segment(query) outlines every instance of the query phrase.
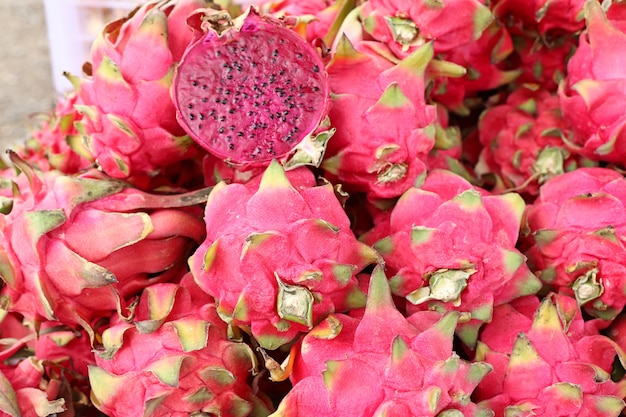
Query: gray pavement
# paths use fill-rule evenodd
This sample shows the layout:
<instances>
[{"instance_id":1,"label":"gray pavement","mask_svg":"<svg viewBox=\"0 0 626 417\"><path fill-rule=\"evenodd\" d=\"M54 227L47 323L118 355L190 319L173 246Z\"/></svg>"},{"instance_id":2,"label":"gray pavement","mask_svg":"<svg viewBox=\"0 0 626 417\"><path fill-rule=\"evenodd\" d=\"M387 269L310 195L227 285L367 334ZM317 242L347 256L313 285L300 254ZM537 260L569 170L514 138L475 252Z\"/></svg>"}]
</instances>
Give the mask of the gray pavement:
<instances>
[{"instance_id":1,"label":"gray pavement","mask_svg":"<svg viewBox=\"0 0 626 417\"><path fill-rule=\"evenodd\" d=\"M2 150L27 138L29 128L32 124L29 119L29 115L38 112L50 110L54 104L55 94L52 80L45 18L42 0L0 0L0 20L2 24L2 33L0 37L0 146Z\"/></svg>"}]
</instances>

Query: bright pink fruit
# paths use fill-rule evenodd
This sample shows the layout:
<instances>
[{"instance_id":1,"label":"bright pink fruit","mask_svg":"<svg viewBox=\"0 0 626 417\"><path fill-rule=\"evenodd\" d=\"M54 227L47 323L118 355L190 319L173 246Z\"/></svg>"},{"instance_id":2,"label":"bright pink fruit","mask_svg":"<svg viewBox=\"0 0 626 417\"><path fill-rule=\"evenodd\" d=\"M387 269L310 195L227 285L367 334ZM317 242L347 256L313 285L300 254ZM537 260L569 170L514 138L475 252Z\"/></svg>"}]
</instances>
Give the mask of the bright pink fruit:
<instances>
[{"instance_id":1,"label":"bright pink fruit","mask_svg":"<svg viewBox=\"0 0 626 417\"><path fill-rule=\"evenodd\" d=\"M189 23L197 32L197 38L187 49L178 67L173 87L173 95L179 121L190 136L208 151L234 165L268 165L272 159L289 158L297 165L304 163L319 164L329 132L317 135L318 128L327 115L329 103L329 88L324 65L318 51L287 26L287 22L259 14L252 6L246 13L231 21L229 16L211 9L201 10L190 16ZM300 160L303 151L306 160Z\"/></svg>"},{"instance_id":2,"label":"bright pink fruit","mask_svg":"<svg viewBox=\"0 0 626 417\"><path fill-rule=\"evenodd\" d=\"M261 176L245 184L217 184L208 199L205 212L207 238L190 259L191 270L200 287L218 300L218 313L234 328L241 328L256 338L261 346L271 350L276 349L309 330L330 313L364 306L364 294L359 290L356 275L366 266L378 260L378 256L370 247L357 241L351 230L349 221L330 183L317 186L313 174L305 167L285 172L278 162L274 161Z\"/></svg>"}]
</instances>

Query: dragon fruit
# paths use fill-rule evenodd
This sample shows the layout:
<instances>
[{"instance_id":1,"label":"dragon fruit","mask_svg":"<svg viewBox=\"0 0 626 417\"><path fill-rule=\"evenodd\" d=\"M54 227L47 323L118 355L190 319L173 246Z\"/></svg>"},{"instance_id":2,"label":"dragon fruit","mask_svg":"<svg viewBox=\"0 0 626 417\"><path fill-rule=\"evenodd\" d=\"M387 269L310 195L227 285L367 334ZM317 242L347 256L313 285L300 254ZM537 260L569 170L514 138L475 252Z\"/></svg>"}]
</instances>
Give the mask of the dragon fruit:
<instances>
[{"instance_id":1,"label":"dragon fruit","mask_svg":"<svg viewBox=\"0 0 626 417\"><path fill-rule=\"evenodd\" d=\"M591 316L612 320L626 305L624 294L626 290L626 253L624 237L626 230L626 179L617 171L606 168L593 167L578 169L552 178L543 185L535 202L527 207L523 228L527 237L524 243L530 267L551 290L573 295Z\"/></svg>"},{"instance_id":2,"label":"dragon fruit","mask_svg":"<svg viewBox=\"0 0 626 417\"><path fill-rule=\"evenodd\" d=\"M176 111L169 93L175 66L193 35L185 24L185 17L194 10L205 6L205 0L149 1L128 16L108 24L93 44L89 64L84 67L86 78L68 74L79 98L76 108L84 114L78 128L82 133L87 147L102 170L112 177L123 179L157 175L166 167L179 161L191 158L200 151L176 121Z\"/></svg>"},{"instance_id":3,"label":"dragon fruit","mask_svg":"<svg viewBox=\"0 0 626 417\"><path fill-rule=\"evenodd\" d=\"M15 366L0 365L0 394L2 398L0 405L0 411L3 416L11 416L36 417L52 415L66 411L65 399L60 397L60 385L46 378L42 361L32 356L21 361Z\"/></svg>"},{"instance_id":4,"label":"dragon fruit","mask_svg":"<svg viewBox=\"0 0 626 417\"><path fill-rule=\"evenodd\" d=\"M350 229L349 221L330 183L317 186L313 174L305 167L285 172L278 162L274 160L261 176L244 184L227 184L223 182L215 186L206 204L205 217L207 238L190 258L190 267L199 286L217 300L219 315L235 329L241 329L251 334L264 349L274 350L292 341L299 335L307 332L329 313L364 306L364 295L359 289L355 275L368 265L378 260L378 255L368 246L357 241Z\"/></svg>"},{"instance_id":5,"label":"dragon fruit","mask_svg":"<svg viewBox=\"0 0 626 417\"><path fill-rule=\"evenodd\" d=\"M553 295L547 297L539 304L538 300L524 299L510 305L503 305L495 308L492 322L485 325L478 346L475 359L489 363L494 369L478 385L474 394L475 401L495 411L495 417L515 415L576 416L619 416L625 405L626 381L614 382L610 377L616 356L623 363L625 358L624 353L617 344L590 326L586 326L575 300L566 296Z\"/></svg>"},{"instance_id":6,"label":"dragon fruit","mask_svg":"<svg viewBox=\"0 0 626 417\"><path fill-rule=\"evenodd\" d=\"M242 169L268 165L272 159L281 159L285 165L293 168L303 164L319 165L324 154L326 143L332 134L327 128L327 114L330 103L328 81L320 53L289 27L290 19L279 20L266 15L262 17L253 6L247 12L232 20L227 13L209 9L199 10L189 16L188 23L196 31L196 39L190 44L177 68L173 88L173 96L179 122L192 138L211 153Z\"/></svg>"},{"instance_id":7,"label":"dragon fruit","mask_svg":"<svg viewBox=\"0 0 626 417\"><path fill-rule=\"evenodd\" d=\"M623 128L625 121L623 107L626 76L623 65L616 64L615 57L621 57L626 47L626 28L613 25L597 1L587 1L585 6L586 28L580 36L578 48L568 63L568 73L559 90L562 106L563 118L571 125L573 134L570 140L577 151L589 159L623 164L626 154L626 139Z\"/></svg>"},{"instance_id":8,"label":"dragon fruit","mask_svg":"<svg viewBox=\"0 0 626 417\"><path fill-rule=\"evenodd\" d=\"M344 34L340 39L328 68L333 96L333 105L330 112L331 121L339 128L328 145L326 157L321 166L331 181L342 183L347 192L354 193L366 193L370 200L390 199L397 197L409 188L426 170L426 159L434 144L436 113L435 107L425 103L425 70L433 55L432 45L426 44L396 65L378 52L381 44L362 41L354 43Z\"/></svg>"},{"instance_id":9,"label":"dragon fruit","mask_svg":"<svg viewBox=\"0 0 626 417\"><path fill-rule=\"evenodd\" d=\"M102 333L103 348L96 357L97 365L89 367L89 376L92 387L92 398L95 405L109 417L124 416L182 417L192 415L217 415L225 417L267 416L272 410L266 400L256 396L249 384L250 371L256 368L256 358L248 344L227 340L227 324L218 317L215 305L188 279L179 284L165 283L151 285L143 292L137 308L134 322L118 321Z\"/></svg>"},{"instance_id":10,"label":"dragon fruit","mask_svg":"<svg viewBox=\"0 0 626 417\"><path fill-rule=\"evenodd\" d=\"M521 72L518 68L507 69L503 62L514 52L513 40L507 28L495 20L486 27L479 38L475 41L458 47L444 53L440 59L445 59L446 66L454 65L464 69L460 74L439 74L438 68L432 64L430 72L434 72L433 85L430 89L429 98L443 105L450 111L463 116L468 116L481 101L476 99L478 94L493 90L510 83L517 79Z\"/></svg>"},{"instance_id":11,"label":"dragon fruit","mask_svg":"<svg viewBox=\"0 0 626 417\"><path fill-rule=\"evenodd\" d=\"M556 34L565 32L574 33L582 29L585 25L583 11L586 0L534 0L530 2L521 3L514 0L494 0L490 6L494 15L501 21L506 22L509 27L514 27L520 30L532 31L547 39Z\"/></svg>"},{"instance_id":12,"label":"dragon fruit","mask_svg":"<svg viewBox=\"0 0 626 417\"><path fill-rule=\"evenodd\" d=\"M518 297L536 292L541 288L539 280L530 272L523 254L515 248L519 233L519 228L525 205L519 194L490 195L485 191L474 187L462 177L447 171L435 170L430 172L421 186L412 188L402 196L392 210L387 223L379 222L373 235L382 236L373 246L383 257L390 276L390 284L393 294L406 299L407 313L419 310L457 311L463 315L458 334L469 348L473 348L480 324L490 321L493 307Z\"/></svg>"},{"instance_id":13,"label":"dragon fruit","mask_svg":"<svg viewBox=\"0 0 626 417\"><path fill-rule=\"evenodd\" d=\"M67 176L55 171L47 171L40 178L34 170L13 154L14 165L23 172L16 184L21 186L10 213L0 216L0 276L6 285L1 291L9 300L8 310L22 313L29 321L55 320L84 326L94 338L91 320L98 317L106 317L117 310L122 314L128 300L150 283L170 280L187 271L186 261L188 255L205 236L200 207L181 208L205 202L207 190L186 194L168 196L149 194L130 187L122 182L95 176ZM25 186L23 178L29 178Z\"/></svg>"},{"instance_id":14,"label":"dragon fruit","mask_svg":"<svg viewBox=\"0 0 626 417\"><path fill-rule=\"evenodd\" d=\"M471 402L470 397L475 387L490 369L486 364L478 362L469 363L459 358L452 350L452 339L459 314L452 312L442 316L432 312L418 312L412 319L419 323L419 327L414 326L395 308L384 272L380 266L373 271L370 283L367 305L362 319L334 313L312 330L292 352L295 356L292 375L294 386L270 417L325 416L440 416L444 415L489 416L490 411Z\"/></svg>"},{"instance_id":15,"label":"dragon fruit","mask_svg":"<svg viewBox=\"0 0 626 417\"><path fill-rule=\"evenodd\" d=\"M508 96L505 103L488 108L482 113L478 127L480 140L483 146L479 162L475 168L477 174L483 177L492 176L495 183L493 191L515 190L526 195L534 196L538 194L539 186L549 178L582 165L585 161L571 153L563 138L570 136L569 125L561 118L559 97L545 90L520 87Z\"/></svg>"},{"instance_id":16,"label":"dragon fruit","mask_svg":"<svg viewBox=\"0 0 626 417\"><path fill-rule=\"evenodd\" d=\"M478 0L457 0L442 2L433 2L425 0L368 0L361 5L359 13L365 29L374 39L388 45L398 57L405 57L429 41L433 41L433 47L436 54L449 51L476 40L480 37L484 29L493 21L493 17L488 7ZM450 13L454 13L455 19L449 19Z\"/></svg>"},{"instance_id":17,"label":"dragon fruit","mask_svg":"<svg viewBox=\"0 0 626 417\"><path fill-rule=\"evenodd\" d=\"M94 162L92 156L82 143L82 137L75 124L80 122L82 115L74 108L79 99L75 93L68 93L67 96L59 98L53 111L36 115L35 119L38 123L31 132L31 136L22 146L15 149L16 153L22 158L41 171L45 171L53 169L69 174L76 173L92 166Z\"/></svg>"}]
</instances>

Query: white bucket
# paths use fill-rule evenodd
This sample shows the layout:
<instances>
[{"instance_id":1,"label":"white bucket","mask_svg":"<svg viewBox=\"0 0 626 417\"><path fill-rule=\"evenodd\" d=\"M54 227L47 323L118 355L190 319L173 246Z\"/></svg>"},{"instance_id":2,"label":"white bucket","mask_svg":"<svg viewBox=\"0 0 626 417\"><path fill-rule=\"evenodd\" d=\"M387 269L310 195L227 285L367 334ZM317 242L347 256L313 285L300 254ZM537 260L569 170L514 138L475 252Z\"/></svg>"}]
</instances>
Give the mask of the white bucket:
<instances>
[{"instance_id":1,"label":"white bucket","mask_svg":"<svg viewBox=\"0 0 626 417\"><path fill-rule=\"evenodd\" d=\"M77 75L82 75L82 66L89 58L89 52L93 41L108 22L124 16L139 4L143 2L142 0L43 0L45 9L46 20L54 87L57 92L62 93L72 88L71 84L63 75L64 70Z\"/></svg>"}]
</instances>

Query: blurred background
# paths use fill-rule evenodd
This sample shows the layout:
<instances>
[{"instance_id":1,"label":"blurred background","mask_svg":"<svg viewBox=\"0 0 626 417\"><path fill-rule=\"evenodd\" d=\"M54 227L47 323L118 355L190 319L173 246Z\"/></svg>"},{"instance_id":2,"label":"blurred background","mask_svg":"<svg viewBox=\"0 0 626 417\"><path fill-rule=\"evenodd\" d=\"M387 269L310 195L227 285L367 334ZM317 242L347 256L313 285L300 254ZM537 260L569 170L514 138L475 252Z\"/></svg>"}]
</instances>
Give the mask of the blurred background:
<instances>
[{"instance_id":1,"label":"blurred background","mask_svg":"<svg viewBox=\"0 0 626 417\"><path fill-rule=\"evenodd\" d=\"M0 37L0 146L3 152L8 146L23 140L27 135L29 124L29 115L36 112L49 110L54 103L55 93L52 77L45 16L42 0L3 1L0 4L0 19L3 23L3 33Z\"/></svg>"},{"instance_id":2,"label":"blurred background","mask_svg":"<svg viewBox=\"0 0 626 417\"><path fill-rule=\"evenodd\" d=\"M4 27L0 42L0 148L2 152L15 144L23 142L28 136L30 129L34 126L33 115L39 112L47 112L52 110L57 96L71 87L62 75L63 71L68 71L79 75L82 64L86 59L91 43L106 22L123 16L142 0L24 0L16 1L0 0L0 19Z\"/></svg>"}]
</instances>

